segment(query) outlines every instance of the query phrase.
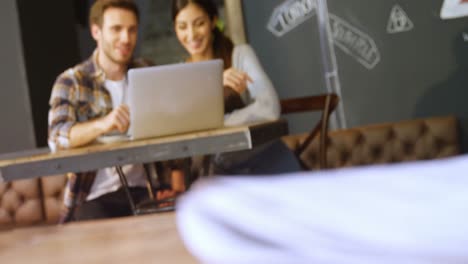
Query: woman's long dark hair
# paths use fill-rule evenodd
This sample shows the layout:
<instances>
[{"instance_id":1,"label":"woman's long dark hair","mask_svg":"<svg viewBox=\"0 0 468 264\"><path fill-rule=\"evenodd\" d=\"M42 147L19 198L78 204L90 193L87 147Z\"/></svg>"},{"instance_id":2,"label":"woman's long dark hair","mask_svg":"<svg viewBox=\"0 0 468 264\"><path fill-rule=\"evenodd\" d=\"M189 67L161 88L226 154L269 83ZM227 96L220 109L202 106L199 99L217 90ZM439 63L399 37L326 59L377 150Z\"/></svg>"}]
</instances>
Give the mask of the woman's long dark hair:
<instances>
[{"instance_id":1,"label":"woman's long dark hair","mask_svg":"<svg viewBox=\"0 0 468 264\"><path fill-rule=\"evenodd\" d=\"M224 68L227 69L232 66L232 53L234 46L233 42L218 29L218 27L214 27L213 34L213 45L214 57L224 60ZM211 21L218 17L218 8L213 0L172 0L172 21L175 22L176 17L181 10L191 3L198 5L201 8L207 13Z\"/></svg>"}]
</instances>

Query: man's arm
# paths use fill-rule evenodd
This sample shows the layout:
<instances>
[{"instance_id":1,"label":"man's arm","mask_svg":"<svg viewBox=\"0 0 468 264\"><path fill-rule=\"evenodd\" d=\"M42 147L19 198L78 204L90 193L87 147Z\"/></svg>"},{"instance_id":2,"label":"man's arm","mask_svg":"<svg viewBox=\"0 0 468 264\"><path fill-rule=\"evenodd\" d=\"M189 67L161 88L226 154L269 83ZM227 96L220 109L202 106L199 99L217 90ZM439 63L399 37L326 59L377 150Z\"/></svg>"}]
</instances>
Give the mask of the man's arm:
<instances>
[{"instance_id":1,"label":"man's arm","mask_svg":"<svg viewBox=\"0 0 468 264\"><path fill-rule=\"evenodd\" d=\"M69 136L69 143L71 148L85 145L93 141L100 136L106 133L108 133L114 130L118 130L119 132L123 133L127 130L129 126L130 118L128 106L122 105L115 109L106 116L89 121L74 124L71 128Z\"/></svg>"},{"instance_id":2,"label":"man's arm","mask_svg":"<svg viewBox=\"0 0 468 264\"><path fill-rule=\"evenodd\" d=\"M64 149L81 146L89 143L101 135L112 131L117 130L124 133L128 128L130 119L128 106L120 106L105 116L90 120L80 122L77 116L78 103L76 99L78 93L77 89L79 89L73 76L71 71L67 71L58 77L53 87L49 104L50 108L48 116L48 125L49 129L48 138L49 147L54 151L60 149Z\"/></svg>"}]
</instances>

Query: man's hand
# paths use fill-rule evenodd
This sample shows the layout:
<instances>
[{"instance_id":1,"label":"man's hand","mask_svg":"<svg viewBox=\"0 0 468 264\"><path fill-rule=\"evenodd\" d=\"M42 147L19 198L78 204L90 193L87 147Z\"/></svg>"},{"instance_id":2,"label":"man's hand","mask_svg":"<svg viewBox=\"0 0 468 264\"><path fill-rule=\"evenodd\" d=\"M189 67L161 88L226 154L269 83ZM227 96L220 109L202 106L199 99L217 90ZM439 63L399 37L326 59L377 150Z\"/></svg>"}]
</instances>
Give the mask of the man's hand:
<instances>
[{"instance_id":1,"label":"man's hand","mask_svg":"<svg viewBox=\"0 0 468 264\"><path fill-rule=\"evenodd\" d=\"M239 94L243 93L247 87L248 82L253 82L253 81L250 76L246 73L235 69L231 67L223 72L223 84L224 86L228 86L230 87Z\"/></svg>"},{"instance_id":2,"label":"man's hand","mask_svg":"<svg viewBox=\"0 0 468 264\"><path fill-rule=\"evenodd\" d=\"M70 131L70 147L77 147L82 146L89 143L93 141L100 136L107 133L117 130L122 133L126 132L129 126L130 122L130 115L128 106L124 105L121 105L105 116L97 119L92 120L87 122L77 123L73 125Z\"/></svg>"},{"instance_id":3,"label":"man's hand","mask_svg":"<svg viewBox=\"0 0 468 264\"><path fill-rule=\"evenodd\" d=\"M116 108L112 110L109 114L102 119L102 124L104 133L106 133L110 132L114 130L117 130L122 133L126 132L129 127L130 121L130 114L129 109L127 105L121 105Z\"/></svg>"}]
</instances>

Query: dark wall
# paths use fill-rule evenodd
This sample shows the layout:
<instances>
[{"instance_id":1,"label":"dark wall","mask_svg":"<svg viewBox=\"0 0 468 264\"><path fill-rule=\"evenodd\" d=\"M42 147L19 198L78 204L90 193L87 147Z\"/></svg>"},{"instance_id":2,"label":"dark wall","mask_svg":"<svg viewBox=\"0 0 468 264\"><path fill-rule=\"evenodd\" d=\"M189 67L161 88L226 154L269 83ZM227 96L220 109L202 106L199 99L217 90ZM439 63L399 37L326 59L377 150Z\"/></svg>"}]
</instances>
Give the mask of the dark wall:
<instances>
[{"instance_id":1,"label":"dark wall","mask_svg":"<svg viewBox=\"0 0 468 264\"><path fill-rule=\"evenodd\" d=\"M0 153L4 153L34 148L35 144L34 133L32 123L32 117L30 109L28 92L25 69L23 61L23 54L21 46L21 39L16 6L14 1L0 1L0 32L2 32L2 40L0 46L0 78L1 82L0 87L0 120L1 124L0 137Z\"/></svg>"},{"instance_id":2,"label":"dark wall","mask_svg":"<svg viewBox=\"0 0 468 264\"><path fill-rule=\"evenodd\" d=\"M468 95L468 43L463 39L468 37L468 17L451 20L442 20L439 16L443 1L439 0L416 1L412 0L328 0L332 36L338 68L344 111L348 127L372 123L394 121L422 117L454 114L459 118L461 125L464 151L468 150L468 146L464 139L468 133L468 104L464 103ZM283 97L324 92L323 70L320 60L320 47L317 20L317 15L314 10L307 19L282 36L276 36L266 27L277 6L292 1L270 0L243 1L249 42L254 46L267 71ZM299 0L304 4L309 1Z\"/></svg>"},{"instance_id":3,"label":"dark wall","mask_svg":"<svg viewBox=\"0 0 468 264\"><path fill-rule=\"evenodd\" d=\"M50 95L51 89L56 77L67 68L76 64L79 60L79 53L76 29L76 18L73 1L54 0L44 1L17 0L17 5L20 23L24 57L32 112L37 146L47 146L47 122L48 102Z\"/></svg>"}]
</instances>

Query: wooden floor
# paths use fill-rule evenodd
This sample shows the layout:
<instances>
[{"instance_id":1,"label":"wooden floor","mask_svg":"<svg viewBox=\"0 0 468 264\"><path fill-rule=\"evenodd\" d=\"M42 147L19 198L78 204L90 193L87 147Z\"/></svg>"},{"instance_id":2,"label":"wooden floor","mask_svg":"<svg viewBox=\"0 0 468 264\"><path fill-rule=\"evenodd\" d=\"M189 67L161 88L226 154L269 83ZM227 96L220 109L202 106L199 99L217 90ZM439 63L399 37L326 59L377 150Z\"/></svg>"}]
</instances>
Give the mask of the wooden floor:
<instances>
[{"instance_id":1,"label":"wooden floor","mask_svg":"<svg viewBox=\"0 0 468 264\"><path fill-rule=\"evenodd\" d=\"M0 263L33 263L37 264L68 263L197 263L184 247L177 232L174 213L129 217L116 219L75 223L59 226L38 227L18 229L0 232Z\"/></svg>"}]
</instances>

